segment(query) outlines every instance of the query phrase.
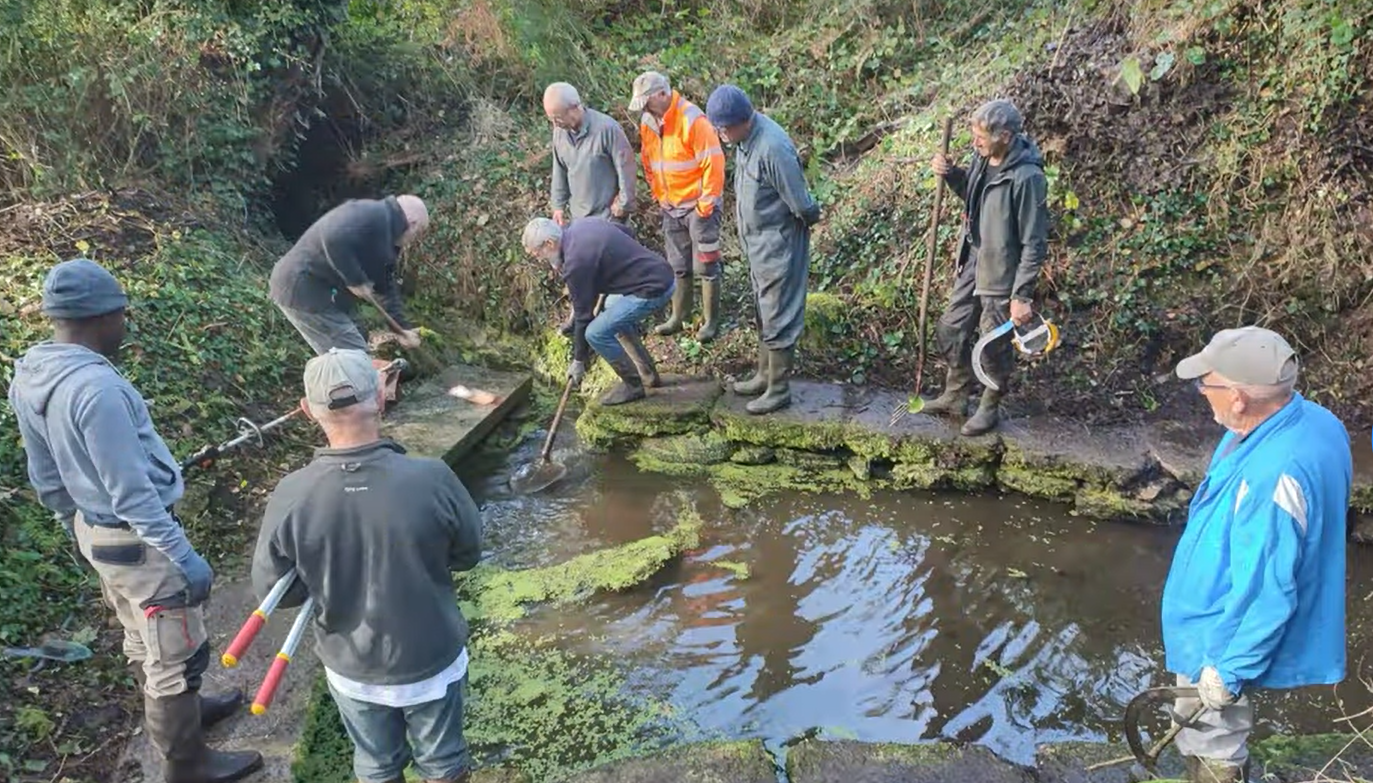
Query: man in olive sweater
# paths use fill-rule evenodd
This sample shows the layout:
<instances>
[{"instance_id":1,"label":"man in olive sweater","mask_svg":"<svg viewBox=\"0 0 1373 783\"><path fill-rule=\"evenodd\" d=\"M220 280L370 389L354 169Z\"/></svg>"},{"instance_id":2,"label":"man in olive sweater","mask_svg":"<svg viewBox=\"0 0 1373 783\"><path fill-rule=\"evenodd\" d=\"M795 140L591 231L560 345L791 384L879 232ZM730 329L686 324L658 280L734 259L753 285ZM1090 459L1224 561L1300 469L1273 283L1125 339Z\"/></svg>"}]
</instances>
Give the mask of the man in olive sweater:
<instances>
[{"instance_id":1,"label":"man in olive sweater","mask_svg":"<svg viewBox=\"0 0 1373 783\"><path fill-rule=\"evenodd\" d=\"M439 459L408 456L400 445L380 435L381 387L369 357L363 351L335 349L306 363L302 409L323 428L330 445L317 451L313 462L282 479L268 500L252 566L253 587L261 600L292 567L298 576L280 606L296 606L312 595L320 610L314 622L316 649L343 723L354 744L354 772L361 783L400 783L410 760L423 779L437 783L467 780L471 759L463 731L463 690L468 664L468 625L458 606L451 573L474 568L480 557L480 516L472 498L448 466Z\"/></svg>"},{"instance_id":2,"label":"man in olive sweater","mask_svg":"<svg viewBox=\"0 0 1373 783\"><path fill-rule=\"evenodd\" d=\"M357 298L366 301L383 310L402 331L397 332L401 346L413 348L420 344L419 332L410 325L402 311L396 265L400 251L428 227L428 212L423 200L412 194L379 199L350 199L328 211L306 230L291 249L276 262L270 276L269 293L273 302L319 356L333 347L368 351L367 334L354 318Z\"/></svg>"}]
</instances>

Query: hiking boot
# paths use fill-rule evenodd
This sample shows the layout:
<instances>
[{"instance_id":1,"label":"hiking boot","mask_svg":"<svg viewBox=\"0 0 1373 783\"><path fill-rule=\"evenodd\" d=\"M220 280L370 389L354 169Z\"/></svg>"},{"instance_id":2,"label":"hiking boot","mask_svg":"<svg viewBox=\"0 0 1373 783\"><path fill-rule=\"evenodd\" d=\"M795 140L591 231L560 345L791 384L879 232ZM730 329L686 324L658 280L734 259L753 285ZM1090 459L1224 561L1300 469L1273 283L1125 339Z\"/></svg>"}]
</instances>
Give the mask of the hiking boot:
<instances>
[{"instance_id":1,"label":"hiking boot","mask_svg":"<svg viewBox=\"0 0 1373 783\"><path fill-rule=\"evenodd\" d=\"M789 378L791 374L794 355L794 346L785 349L769 351L767 385L765 393L745 406L747 412L757 415L769 413L788 406L792 400L789 388Z\"/></svg>"},{"instance_id":2,"label":"hiking boot","mask_svg":"<svg viewBox=\"0 0 1373 783\"><path fill-rule=\"evenodd\" d=\"M999 406L1002 394L988 389L983 391L978 407L973 416L964 423L960 431L963 436L975 436L988 432L996 426L999 420Z\"/></svg>"},{"instance_id":3,"label":"hiking boot","mask_svg":"<svg viewBox=\"0 0 1373 783\"><path fill-rule=\"evenodd\" d=\"M671 315L669 320L655 327L654 331L656 335L664 336L678 333L682 330L683 320L691 308L693 288L691 276L676 278L676 285L671 298Z\"/></svg>"},{"instance_id":4,"label":"hiking boot","mask_svg":"<svg viewBox=\"0 0 1373 783\"><path fill-rule=\"evenodd\" d=\"M769 351L766 345L760 340L758 345L757 362L754 374L746 380L737 381L732 384L733 393L743 396L754 396L760 394L767 388L768 382Z\"/></svg>"},{"instance_id":5,"label":"hiking boot","mask_svg":"<svg viewBox=\"0 0 1373 783\"><path fill-rule=\"evenodd\" d=\"M262 768L264 762L261 754L255 751L217 751L207 746L204 740L199 694L192 690L170 697L145 697L145 721L150 741L164 760L164 783L229 783L240 780Z\"/></svg>"},{"instance_id":6,"label":"hiking boot","mask_svg":"<svg viewBox=\"0 0 1373 783\"><path fill-rule=\"evenodd\" d=\"M654 388L661 386L661 380L656 368L653 358L643 343L637 327L633 327L630 331L617 335L617 339L630 357L645 387Z\"/></svg>"},{"instance_id":7,"label":"hiking boot","mask_svg":"<svg viewBox=\"0 0 1373 783\"><path fill-rule=\"evenodd\" d=\"M244 693L239 689L235 688L222 693L209 695L200 693L200 716L201 726L208 729L235 713L244 703ZM146 675L140 662L132 661L129 665L141 694L145 686Z\"/></svg>"},{"instance_id":8,"label":"hiking boot","mask_svg":"<svg viewBox=\"0 0 1373 783\"><path fill-rule=\"evenodd\" d=\"M943 392L937 397L932 400L926 401L921 412L933 415L956 415L961 416L966 414L968 391L972 379L971 372L965 368L953 367L947 373Z\"/></svg>"},{"instance_id":9,"label":"hiking boot","mask_svg":"<svg viewBox=\"0 0 1373 783\"><path fill-rule=\"evenodd\" d=\"M702 303L704 323L696 334L696 339L703 343L712 341L718 336L722 279L717 277L716 279L702 279Z\"/></svg>"},{"instance_id":10,"label":"hiking boot","mask_svg":"<svg viewBox=\"0 0 1373 783\"><path fill-rule=\"evenodd\" d=\"M608 362L622 381L601 398L600 403L606 406L618 405L644 398L646 394L642 379L629 354L625 353L614 361Z\"/></svg>"}]
</instances>

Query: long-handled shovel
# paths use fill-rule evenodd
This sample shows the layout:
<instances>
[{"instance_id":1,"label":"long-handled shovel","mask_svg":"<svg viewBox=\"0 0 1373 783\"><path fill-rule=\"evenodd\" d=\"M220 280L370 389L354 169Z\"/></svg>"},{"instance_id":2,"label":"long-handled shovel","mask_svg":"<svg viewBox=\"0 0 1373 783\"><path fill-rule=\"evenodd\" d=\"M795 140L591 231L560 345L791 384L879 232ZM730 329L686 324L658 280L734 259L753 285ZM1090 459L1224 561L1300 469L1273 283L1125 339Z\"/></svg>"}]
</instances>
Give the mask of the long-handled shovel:
<instances>
[{"instance_id":1,"label":"long-handled shovel","mask_svg":"<svg viewBox=\"0 0 1373 783\"><path fill-rule=\"evenodd\" d=\"M919 331L919 351L913 393L906 405L898 405L891 414L890 422L893 426L908 413L918 413L923 409L924 403L922 393L923 372L926 355L927 312L929 292L932 278L933 266L938 247L938 237L937 232L942 213L942 203L946 185L944 177L940 176L938 180L931 220L927 253L924 270L922 290L919 305L918 327ZM947 157L951 137L953 118L947 117L944 126L940 152Z\"/></svg>"},{"instance_id":2,"label":"long-handled shovel","mask_svg":"<svg viewBox=\"0 0 1373 783\"><path fill-rule=\"evenodd\" d=\"M565 466L550 459L553 443L566 406L570 398L573 387L573 380L569 377L558 405L538 460L523 466L514 473L510 480L510 488L518 494L527 494L539 491L561 480L568 473Z\"/></svg>"}]
</instances>

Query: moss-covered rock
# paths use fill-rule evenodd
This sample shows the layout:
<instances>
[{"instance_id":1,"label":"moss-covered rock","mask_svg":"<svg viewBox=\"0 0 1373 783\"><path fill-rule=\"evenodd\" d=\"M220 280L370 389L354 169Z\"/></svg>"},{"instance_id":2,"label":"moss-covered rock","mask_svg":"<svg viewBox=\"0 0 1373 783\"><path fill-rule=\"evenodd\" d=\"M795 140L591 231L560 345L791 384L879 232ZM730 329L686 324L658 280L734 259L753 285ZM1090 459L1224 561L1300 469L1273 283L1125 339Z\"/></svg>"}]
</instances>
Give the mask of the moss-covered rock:
<instances>
[{"instance_id":1,"label":"moss-covered rock","mask_svg":"<svg viewBox=\"0 0 1373 783\"><path fill-rule=\"evenodd\" d=\"M1291 783L1316 779L1343 780L1373 780L1373 750L1365 739L1353 734L1341 733L1322 733L1296 736L1275 735L1250 743L1249 748L1253 765L1253 778ZM1323 771L1322 777L1315 774Z\"/></svg>"},{"instance_id":2,"label":"moss-covered rock","mask_svg":"<svg viewBox=\"0 0 1373 783\"><path fill-rule=\"evenodd\" d=\"M531 569L509 570L485 563L458 577L463 596L462 609L469 620L493 624L509 623L524 616L528 605L539 603L562 604L580 600L595 592L623 590L643 582L684 551L698 547L702 521L693 508L686 505L679 515L677 525L668 532L579 556L561 564Z\"/></svg>"},{"instance_id":3,"label":"moss-covered rock","mask_svg":"<svg viewBox=\"0 0 1373 783\"><path fill-rule=\"evenodd\" d=\"M835 454L810 452L795 449L783 448L775 451L776 460L781 464L814 471L821 471L836 470L847 464L846 460Z\"/></svg>"},{"instance_id":4,"label":"moss-covered rock","mask_svg":"<svg viewBox=\"0 0 1373 783\"><path fill-rule=\"evenodd\" d=\"M705 474L705 467L729 460L734 450L733 446L719 434L713 431L644 439L630 455L630 459L642 470L680 476L692 476Z\"/></svg>"},{"instance_id":5,"label":"moss-covered rock","mask_svg":"<svg viewBox=\"0 0 1373 783\"><path fill-rule=\"evenodd\" d=\"M709 429L709 413L723 391L722 385L715 379L697 379L668 375L663 377L664 385L655 389L648 389L644 399L617 406L604 406L595 401L588 404L576 423L577 432L584 441L593 446L603 448L637 441L643 438L676 435L692 432L703 432Z\"/></svg>"},{"instance_id":6,"label":"moss-covered rock","mask_svg":"<svg viewBox=\"0 0 1373 783\"><path fill-rule=\"evenodd\" d=\"M732 742L712 742L676 746L654 754L621 760L584 772L571 775L560 780L569 783L776 783L776 769L760 740Z\"/></svg>"},{"instance_id":7,"label":"moss-covered rock","mask_svg":"<svg viewBox=\"0 0 1373 783\"><path fill-rule=\"evenodd\" d=\"M737 446L729 461L742 465L764 465L774 462L776 458L775 451L769 447L750 445Z\"/></svg>"},{"instance_id":8,"label":"moss-covered rock","mask_svg":"<svg viewBox=\"0 0 1373 783\"><path fill-rule=\"evenodd\" d=\"M1000 760L988 749L978 746L964 746L943 742L913 744L871 743L844 740L829 741L805 740L789 750L787 757L787 774L792 783L833 783L837 781L863 781L867 783L1031 783L1034 779L1030 771Z\"/></svg>"},{"instance_id":9,"label":"moss-covered rock","mask_svg":"<svg viewBox=\"0 0 1373 783\"><path fill-rule=\"evenodd\" d=\"M877 486L878 482L865 482L858 479L846 468L823 470L812 470L778 463L758 466L743 466L732 463L724 463L708 468L712 483L720 494L722 502L728 508L742 508L759 499L778 492L831 492L854 491L866 496Z\"/></svg>"}]
</instances>

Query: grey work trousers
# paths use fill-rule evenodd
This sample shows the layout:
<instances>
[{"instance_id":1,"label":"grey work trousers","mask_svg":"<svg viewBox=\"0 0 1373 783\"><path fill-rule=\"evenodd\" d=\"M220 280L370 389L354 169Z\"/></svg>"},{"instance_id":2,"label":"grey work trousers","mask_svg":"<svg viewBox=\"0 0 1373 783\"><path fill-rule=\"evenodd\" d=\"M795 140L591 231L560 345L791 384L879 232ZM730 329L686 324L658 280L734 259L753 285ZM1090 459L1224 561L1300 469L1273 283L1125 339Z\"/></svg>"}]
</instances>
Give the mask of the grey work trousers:
<instances>
[{"instance_id":1,"label":"grey work trousers","mask_svg":"<svg viewBox=\"0 0 1373 783\"><path fill-rule=\"evenodd\" d=\"M978 338L1009 320L1009 297L976 296L975 292L976 282L975 264L969 261L957 274L948 305L936 324L936 346L949 367L970 370L972 348ZM982 357L983 369L999 386L1003 394L1008 390L1015 359L1009 333L994 341L985 348Z\"/></svg>"},{"instance_id":2,"label":"grey work trousers","mask_svg":"<svg viewBox=\"0 0 1373 783\"><path fill-rule=\"evenodd\" d=\"M278 305L283 314L307 342L317 355L327 354L331 348L354 349L370 353L366 333L362 326L342 310L332 310L324 312L310 312Z\"/></svg>"},{"instance_id":3,"label":"grey work trousers","mask_svg":"<svg viewBox=\"0 0 1373 783\"><path fill-rule=\"evenodd\" d=\"M722 271L722 260L720 247L721 211L717 206L708 218L702 218L694 208L684 216L678 218L665 210L661 212L665 239L666 258L679 280L694 275L706 280L718 280Z\"/></svg>"},{"instance_id":4,"label":"grey work trousers","mask_svg":"<svg viewBox=\"0 0 1373 783\"><path fill-rule=\"evenodd\" d=\"M198 691L209 662L208 636L201 606L186 606L185 596L189 594L187 579L179 568L159 550L146 544L131 528L88 525L78 511L73 530L80 552L97 573L104 601L115 613L124 630L123 651L131 663L141 664L146 677L144 694L154 698L171 697L187 691Z\"/></svg>"},{"instance_id":5,"label":"grey work trousers","mask_svg":"<svg viewBox=\"0 0 1373 783\"><path fill-rule=\"evenodd\" d=\"M1246 694L1220 710L1203 710L1190 724L1179 732L1175 740L1178 752L1185 756L1194 756L1216 764L1242 766L1248 758L1247 739L1254 726L1254 710ZM1180 716L1186 716L1198 706L1199 698L1177 699L1173 710ZM1178 687L1190 687L1195 684L1186 676L1179 674L1176 679Z\"/></svg>"}]
</instances>

